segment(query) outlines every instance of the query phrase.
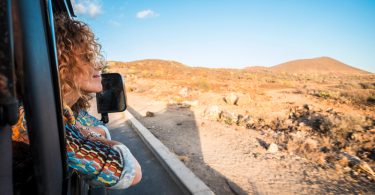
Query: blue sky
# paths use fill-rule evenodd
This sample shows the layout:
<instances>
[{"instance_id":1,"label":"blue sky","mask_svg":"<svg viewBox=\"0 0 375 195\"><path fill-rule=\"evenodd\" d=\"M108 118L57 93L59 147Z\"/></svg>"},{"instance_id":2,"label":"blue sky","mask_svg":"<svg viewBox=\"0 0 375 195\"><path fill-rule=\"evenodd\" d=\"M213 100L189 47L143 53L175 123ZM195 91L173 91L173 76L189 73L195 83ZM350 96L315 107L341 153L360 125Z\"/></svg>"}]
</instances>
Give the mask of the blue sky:
<instances>
[{"instance_id":1,"label":"blue sky","mask_svg":"<svg viewBox=\"0 0 375 195\"><path fill-rule=\"evenodd\" d=\"M248 66L273 66L290 60L328 56L348 64L368 71L375 72L375 1L357 0L174 0L74 0L74 6L78 20L83 20L91 26L103 47L104 54L108 60L129 61L144 59L160 59L175 60L190 66L241 68Z\"/></svg>"}]
</instances>

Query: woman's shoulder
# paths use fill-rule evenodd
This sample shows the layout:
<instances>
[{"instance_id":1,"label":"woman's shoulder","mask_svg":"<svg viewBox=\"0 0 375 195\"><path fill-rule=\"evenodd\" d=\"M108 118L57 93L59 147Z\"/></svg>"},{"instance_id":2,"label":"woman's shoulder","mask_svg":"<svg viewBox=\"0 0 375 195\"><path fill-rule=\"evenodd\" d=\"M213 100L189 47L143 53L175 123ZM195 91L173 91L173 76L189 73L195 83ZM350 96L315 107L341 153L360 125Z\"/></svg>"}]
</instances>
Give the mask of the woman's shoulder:
<instances>
[{"instance_id":1,"label":"woman's shoulder","mask_svg":"<svg viewBox=\"0 0 375 195\"><path fill-rule=\"evenodd\" d=\"M82 125L87 126L96 126L103 125L105 124L94 116L90 114L87 110L83 109L82 109L80 110L79 111L76 120L82 124Z\"/></svg>"}]
</instances>

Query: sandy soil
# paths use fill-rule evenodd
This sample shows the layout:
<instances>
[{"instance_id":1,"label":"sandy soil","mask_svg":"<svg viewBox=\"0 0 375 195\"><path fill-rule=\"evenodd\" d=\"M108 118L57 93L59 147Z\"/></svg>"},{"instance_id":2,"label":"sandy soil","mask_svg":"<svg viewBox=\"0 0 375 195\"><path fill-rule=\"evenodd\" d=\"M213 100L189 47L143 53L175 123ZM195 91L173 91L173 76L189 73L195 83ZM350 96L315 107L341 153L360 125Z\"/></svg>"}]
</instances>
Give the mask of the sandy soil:
<instances>
[{"instance_id":1,"label":"sandy soil","mask_svg":"<svg viewBox=\"0 0 375 195\"><path fill-rule=\"evenodd\" d=\"M360 180L354 180L348 175L339 174L333 169L325 169L310 161L295 154L284 151L280 151L273 153L267 151L266 146L272 142L272 137L277 136L277 132L259 131L253 130L238 126L228 125L202 117L204 107L199 106L187 108L182 107L177 104L154 100L143 94L127 93L129 109L142 123L174 153L200 178L217 194L325 194L329 193L338 194L371 194L375 192L375 184L366 182L363 186ZM290 95L286 98L285 91L272 90L267 92L266 96L272 96L274 100L282 102L289 101L297 103L301 100L296 96ZM279 104L273 102L269 106L262 104L262 109L257 108L260 116L272 113L276 116L286 114L269 111L277 110ZM199 102L206 105L211 101L215 103L220 102L214 98L222 96L205 94L201 99L208 102ZM152 117L145 117L148 110L156 114Z\"/></svg>"}]
</instances>

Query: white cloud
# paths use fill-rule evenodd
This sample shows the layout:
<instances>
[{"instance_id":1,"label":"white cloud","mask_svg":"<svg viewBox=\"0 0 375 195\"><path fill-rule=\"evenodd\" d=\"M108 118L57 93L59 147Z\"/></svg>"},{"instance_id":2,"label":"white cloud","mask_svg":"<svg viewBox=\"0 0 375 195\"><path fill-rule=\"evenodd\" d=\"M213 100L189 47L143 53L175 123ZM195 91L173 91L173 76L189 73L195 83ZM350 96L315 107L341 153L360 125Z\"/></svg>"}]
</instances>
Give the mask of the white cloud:
<instances>
[{"instance_id":1,"label":"white cloud","mask_svg":"<svg viewBox=\"0 0 375 195\"><path fill-rule=\"evenodd\" d=\"M90 4L88 10L88 12L89 16L94 17L95 17L101 13L101 6L96 4Z\"/></svg>"},{"instance_id":2,"label":"white cloud","mask_svg":"<svg viewBox=\"0 0 375 195\"><path fill-rule=\"evenodd\" d=\"M77 4L74 5L74 10L76 14L81 14L86 12L87 10L85 6L81 3Z\"/></svg>"},{"instance_id":3,"label":"white cloud","mask_svg":"<svg viewBox=\"0 0 375 195\"><path fill-rule=\"evenodd\" d=\"M136 17L141 19L155 17L159 16L160 15L152 10L148 9L147 10L143 10L138 12L136 15Z\"/></svg>"},{"instance_id":4,"label":"white cloud","mask_svg":"<svg viewBox=\"0 0 375 195\"><path fill-rule=\"evenodd\" d=\"M77 15L87 15L90 17L94 18L100 14L102 12L101 9L102 8L100 4L97 0L72 0L72 3L74 11Z\"/></svg>"}]
</instances>

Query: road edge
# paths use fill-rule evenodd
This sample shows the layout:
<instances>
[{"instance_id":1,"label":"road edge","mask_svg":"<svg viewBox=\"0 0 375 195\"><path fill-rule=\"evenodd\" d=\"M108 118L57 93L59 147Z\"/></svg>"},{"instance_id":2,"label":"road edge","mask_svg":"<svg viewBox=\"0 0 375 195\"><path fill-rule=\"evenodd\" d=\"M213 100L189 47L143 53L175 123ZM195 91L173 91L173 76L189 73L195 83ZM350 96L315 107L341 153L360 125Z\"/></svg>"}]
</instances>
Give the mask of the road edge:
<instances>
[{"instance_id":1,"label":"road edge","mask_svg":"<svg viewBox=\"0 0 375 195\"><path fill-rule=\"evenodd\" d=\"M153 153L161 160L163 164L170 172L175 178L179 180L182 185L184 185L191 194L198 195L212 195L215 193L211 189L177 158L178 157L174 154L158 139L145 127L134 117L132 113L127 110L124 113L124 117L128 118L128 121L131 126L141 138Z\"/></svg>"}]
</instances>

